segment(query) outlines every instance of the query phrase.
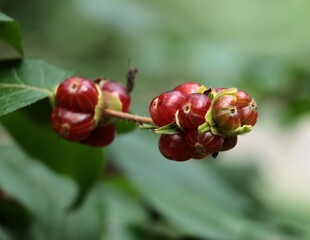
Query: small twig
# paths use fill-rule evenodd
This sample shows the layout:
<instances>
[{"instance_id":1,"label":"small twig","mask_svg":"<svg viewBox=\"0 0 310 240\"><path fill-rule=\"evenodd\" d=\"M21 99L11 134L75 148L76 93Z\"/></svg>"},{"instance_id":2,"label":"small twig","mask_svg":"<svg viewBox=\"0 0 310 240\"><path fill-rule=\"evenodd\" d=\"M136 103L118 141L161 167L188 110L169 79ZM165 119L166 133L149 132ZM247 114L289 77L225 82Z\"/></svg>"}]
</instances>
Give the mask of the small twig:
<instances>
[{"instance_id":1,"label":"small twig","mask_svg":"<svg viewBox=\"0 0 310 240\"><path fill-rule=\"evenodd\" d=\"M131 61L129 58L128 63L129 67L128 71L126 75L127 84L126 87L128 92L131 93L134 87L135 83L135 79L137 72L138 74L138 69L131 66Z\"/></svg>"},{"instance_id":2,"label":"small twig","mask_svg":"<svg viewBox=\"0 0 310 240\"><path fill-rule=\"evenodd\" d=\"M133 121L139 124L153 124L154 126L154 123L151 118L147 117L145 117L137 115L126 113L123 112L110 109L104 109L104 114L110 117L131 121Z\"/></svg>"}]
</instances>

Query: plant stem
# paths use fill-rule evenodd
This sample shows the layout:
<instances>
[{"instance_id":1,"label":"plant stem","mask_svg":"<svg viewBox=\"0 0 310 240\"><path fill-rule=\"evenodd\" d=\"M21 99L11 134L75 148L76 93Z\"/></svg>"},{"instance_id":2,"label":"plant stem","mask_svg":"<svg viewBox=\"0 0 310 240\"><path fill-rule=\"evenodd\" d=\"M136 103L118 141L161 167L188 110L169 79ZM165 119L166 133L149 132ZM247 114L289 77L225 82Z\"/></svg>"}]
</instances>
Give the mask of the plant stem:
<instances>
[{"instance_id":1,"label":"plant stem","mask_svg":"<svg viewBox=\"0 0 310 240\"><path fill-rule=\"evenodd\" d=\"M104 114L110 117L131 121L133 121L140 124L151 124L155 125L151 118L147 117L145 117L137 115L126 113L123 112L110 109L104 109Z\"/></svg>"},{"instance_id":2,"label":"plant stem","mask_svg":"<svg viewBox=\"0 0 310 240\"><path fill-rule=\"evenodd\" d=\"M138 73L138 69L133 67L131 67L131 61L129 58L128 62L129 68L127 73L126 76L127 83L126 86L128 93L131 93L134 87L136 74Z\"/></svg>"}]
</instances>

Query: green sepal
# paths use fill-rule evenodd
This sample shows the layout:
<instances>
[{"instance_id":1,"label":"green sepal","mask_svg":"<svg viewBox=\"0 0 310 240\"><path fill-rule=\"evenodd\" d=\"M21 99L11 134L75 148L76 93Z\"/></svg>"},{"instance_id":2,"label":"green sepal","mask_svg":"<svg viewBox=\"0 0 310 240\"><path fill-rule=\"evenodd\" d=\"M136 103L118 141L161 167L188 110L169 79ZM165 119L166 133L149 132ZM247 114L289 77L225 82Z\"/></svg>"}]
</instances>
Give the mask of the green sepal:
<instances>
[{"instance_id":1,"label":"green sepal","mask_svg":"<svg viewBox=\"0 0 310 240\"><path fill-rule=\"evenodd\" d=\"M202 85L197 89L196 93L202 93L202 94L210 89L211 88L208 88L203 85Z\"/></svg>"},{"instance_id":2,"label":"green sepal","mask_svg":"<svg viewBox=\"0 0 310 240\"><path fill-rule=\"evenodd\" d=\"M103 99L103 107L106 108L111 109L117 111L121 111L122 109L122 103L118 97L106 91L102 91Z\"/></svg>"},{"instance_id":3,"label":"green sepal","mask_svg":"<svg viewBox=\"0 0 310 240\"><path fill-rule=\"evenodd\" d=\"M230 136L235 136L245 134L251 131L253 127L254 126L248 125L244 125L234 130L226 131L222 131L225 135Z\"/></svg>"},{"instance_id":4,"label":"green sepal","mask_svg":"<svg viewBox=\"0 0 310 240\"><path fill-rule=\"evenodd\" d=\"M182 132L181 128L175 123L172 123L155 129L152 131L157 134L173 134Z\"/></svg>"},{"instance_id":5,"label":"green sepal","mask_svg":"<svg viewBox=\"0 0 310 240\"><path fill-rule=\"evenodd\" d=\"M143 123L144 124L139 124L138 127L142 129L146 129L153 130L157 128L158 128L158 126L153 124L149 124Z\"/></svg>"},{"instance_id":6,"label":"green sepal","mask_svg":"<svg viewBox=\"0 0 310 240\"><path fill-rule=\"evenodd\" d=\"M97 126L98 124L101 119L102 114L102 110L104 103L103 94L101 90L97 84L95 85L98 93L98 101L94 111L94 119ZM53 92L56 93L57 89Z\"/></svg>"},{"instance_id":7,"label":"green sepal","mask_svg":"<svg viewBox=\"0 0 310 240\"><path fill-rule=\"evenodd\" d=\"M211 125L207 122L205 122L198 127L198 131L201 135L202 134L206 132L211 130Z\"/></svg>"},{"instance_id":8,"label":"green sepal","mask_svg":"<svg viewBox=\"0 0 310 240\"><path fill-rule=\"evenodd\" d=\"M213 133L211 134L222 136L224 136L223 132L222 132L218 129L212 124L210 124L207 122L204 123L198 127L198 132L201 134L206 133L204 132L210 131Z\"/></svg>"}]
</instances>

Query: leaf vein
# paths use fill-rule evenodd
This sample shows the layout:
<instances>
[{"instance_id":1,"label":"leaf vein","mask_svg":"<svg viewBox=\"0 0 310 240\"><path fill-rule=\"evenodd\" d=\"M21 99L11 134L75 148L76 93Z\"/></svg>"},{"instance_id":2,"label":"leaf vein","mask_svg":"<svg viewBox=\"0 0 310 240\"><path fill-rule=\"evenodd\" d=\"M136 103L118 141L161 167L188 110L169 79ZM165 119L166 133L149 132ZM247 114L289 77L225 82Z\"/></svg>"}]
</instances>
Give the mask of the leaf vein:
<instances>
[{"instance_id":1,"label":"leaf vein","mask_svg":"<svg viewBox=\"0 0 310 240\"><path fill-rule=\"evenodd\" d=\"M3 88L18 88L30 90L35 91L41 92L46 94L51 95L53 94L52 91L51 91L47 89L37 87L29 85L23 84L6 83L0 83L0 89Z\"/></svg>"}]
</instances>

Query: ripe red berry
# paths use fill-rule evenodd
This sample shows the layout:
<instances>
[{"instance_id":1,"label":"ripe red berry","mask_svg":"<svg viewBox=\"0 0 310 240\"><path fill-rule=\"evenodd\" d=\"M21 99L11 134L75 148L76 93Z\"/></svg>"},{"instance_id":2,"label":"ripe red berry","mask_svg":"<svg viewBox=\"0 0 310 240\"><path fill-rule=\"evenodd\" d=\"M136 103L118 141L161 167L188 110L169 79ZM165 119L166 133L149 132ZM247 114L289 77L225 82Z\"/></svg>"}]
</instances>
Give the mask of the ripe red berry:
<instances>
[{"instance_id":1,"label":"ripe red berry","mask_svg":"<svg viewBox=\"0 0 310 240\"><path fill-rule=\"evenodd\" d=\"M222 148L224 140L223 137L216 135L213 134L209 131L203 133L199 133L197 129L193 129L195 130L191 130L187 131L185 139L186 139L187 144L195 149L195 157L198 158L200 157L203 158L209 154L212 154L218 152Z\"/></svg>"},{"instance_id":2,"label":"ripe red berry","mask_svg":"<svg viewBox=\"0 0 310 240\"><path fill-rule=\"evenodd\" d=\"M95 83L80 77L69 77L59 85L56 91L55 99L56 105L73 111L80 112L89 112L89 113L93 112L97 104L98 100L98 92Z\"/></svg>"},{"instance_id":3,"label":"ripe red berry","mask_svg":"<svg viewBox=\"0 0 310 240\"><path fill-rule=\"evenodd\" d=\"M116 133L115 125L113 124L107 124L109 125L99 126L82 142L82 143L90 145L96 147L103 147L109 145L114 140Z\"/></svg>"},{"instance_id":4,"label":"ripe red berry","mask_svg":"<svg viewBox=\"0 0 310 240\"><path fill-rule=\"evenodd\" d=\"M205 116L211 104L211 99L207 96L204 94L198 93L194 93L192 94L191 94L186 97L184 102L180 109L178 110L176 118L177 118L177 122L180 127L184 129L190 129L197 128L197 127L205 122Z\"/></svg>"},{"instance_id":5,"label":"ripe red berry","mask_svg":"<svg viewBox=\"0 0 310 240\"><path fill-rule=\"evenodd\" d=\"M203 85L193 82L186 82L186 83L179 85L173 89L179 91L182 93L186 96L193 93L197 93L197 90Z\"/></svg>"},{"instance_id":6,"label":"ripe red berry","mask_svg":"<svg viewBox=\"0 0 310 240\"><path fill-rule=\"evenodd\" d=\"M238 138L239 137L235 136L230 137L228 136L224 138L224 140L222 148L221 147L220 151L226 151L231 149L235 147L237 143L238 139Z\"/></svg>"},{"instance_id":7,"label":"ripe red berry","mask_svg":"<svg viewBox=\"0 0 310 240\"><path fill-rule=\"evenodd\" d=\"M241 121L239 112L237 106L237 97L234 95L224 95L215 100L212 111L212 115L213 119L218 127L224 130L232 130L236 129L241 126Z\"/></svg>"},{"instance_id":8,"label":"ripe red berry","mask_svg":"<svg viewBox=\"0 0 310 240\"><path fill-rule=\"evenodd\" d=\"M247 105L239 110L241 119L241 124L244 125L250 125L254 126L256 124L258 116L257 105L254 99L252 99L252 101Z\"/></svg>"},{"instance_id":9,"label":"ripe red berry","mask_svg":"<svg viewBox=\"0 0 310 240\"><path fill-rule=\"evenodd\" d=\"M99 86L103 93L103 96L105 96L105 93L108 93L117 98L118 98L121 103L121 111L126 113L129 112L130 109L131 99L130 95L125 86L118 82L112 80L104 79L97 79L99 80L95 80L95 81ZM113 109L113 106L107 106L109 109L110 107ZM115 109L113 110L118 110L119 109Z\"/></svg>"},{"instance_id":10,"label":"ripe red berry","mask_svg":"<svg viewBox=\"0 0 310 240\"><path fill-rule=\"evenodd\" d=\"M73 141L81 141L87 138L96 126L95 120L93 118L93 114L89 113L77 113L66 109L61 107L57 107L53 109L50 120L52 127L59 136L68 140Z\"/></svg>"},{"instance_id":11,"label":"ripe red berry","mask_svg":"<svg viewBox=\"0 0 310 240\"><path fill-rule=\"evenodd\" d=\"M149 106L149 112L152 119L155 124L159 126L162 126L175 122L175 115L176 111L180 108L183 103L185 99L185 96L179 91L175 90L171 90L166 92L165 92L154 98L151 102Z\"/></svg>"},{"instance_id":12,"label":"ripe red berry","mask_svg":"<svg viewBox=\"0 0 310 240\"><path fill-rule=\"evenodd\" d=\"M191 158L194 153L194 149L193 148L188 146L185 140L185 136L184 133L178 133L176 134L164 134L160 136L158 145L161 153L164 157L170 160L181 161L185 161Z\"/></svg>"}]
</instances>

